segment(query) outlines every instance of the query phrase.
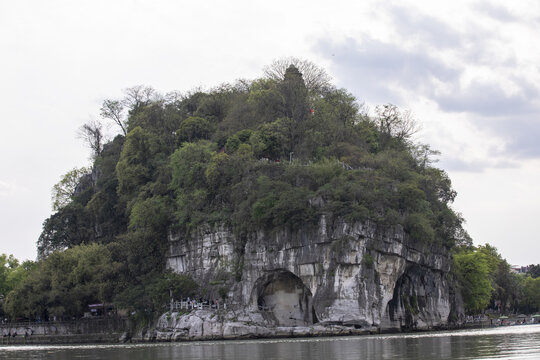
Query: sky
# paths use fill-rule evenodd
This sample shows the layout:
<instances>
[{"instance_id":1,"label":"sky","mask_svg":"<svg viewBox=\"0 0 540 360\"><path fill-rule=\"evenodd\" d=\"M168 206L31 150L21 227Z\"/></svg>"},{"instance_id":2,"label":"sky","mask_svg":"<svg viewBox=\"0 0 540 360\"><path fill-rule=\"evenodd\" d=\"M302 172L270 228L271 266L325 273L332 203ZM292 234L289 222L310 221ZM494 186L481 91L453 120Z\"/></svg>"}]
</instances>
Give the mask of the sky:
<instances>
[{"instance_id":1,"label":"sky","mask_svg":"<svg viewBox=\"0 0 540 360\"><path fill-rule=\"evenodd\" d=\"M477 245L488 243L496 247L508 263L524 265L540 263L540 240L537 225L540 214L540 48L540 2L534 1L314 1L239 1L91 0L0 0L0 253L12 254L19 259L36 259L36 245L43 221L52 214L50 189L72 168L89 165L90 151L77 136L78 129L89 120L99 120L99 108L104 99L121 98L124 89L137 85L151 86L162 93L214 87L222 83L261 77L264 66L282 57L291 56L311 61L328 71L337 87L345 88L373 111L377 105L390 103L411 111L422 127L415 140L442 152L436 165L448 172L458 196L452 207L466 218L465 227Z\"/></svg>"}]
</instances>

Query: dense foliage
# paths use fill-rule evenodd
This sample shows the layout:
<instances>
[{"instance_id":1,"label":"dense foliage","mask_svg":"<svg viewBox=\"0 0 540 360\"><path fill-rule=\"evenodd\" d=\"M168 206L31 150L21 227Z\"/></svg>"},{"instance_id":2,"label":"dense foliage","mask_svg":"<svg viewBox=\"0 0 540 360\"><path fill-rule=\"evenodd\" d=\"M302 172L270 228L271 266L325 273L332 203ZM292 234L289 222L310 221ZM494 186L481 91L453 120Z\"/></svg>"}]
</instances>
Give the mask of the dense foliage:
<instances>
[{"instance_id":1,"label":"dense foliage","mask_svg":"<svg viewBox=\"0 0 540 360\"><path fill-rule=\"evenodd\" d=\"M6 296L12 292L14 288L25 281L29 273L34 270L35 263L31 261L26 261L21 263L15 258L12 255L0 254L0 317L3 319L6 313L5 304Z\"/></svg>"},{"instance_id":2,"label":"dense foliage","mask_svg":"<svg viewBox=\"0 0 540 360\"><path fill-rule=\"evenodd\" d=\"M39 262L33 270L13 288L6 301L6 307L13 317L81 316L89 302L113 302L127 308L152 311L165 302L170 288L177 288L177 296L191 295L198 285L166 273L164 262L169 230L182 231L188 236L200 224L223 223L232 227L242 240L256 229L273 229L315 224L322 213L352 221L370 221L384 228L400 225L421 248L433 243L451 249L471 241L461 227L463 219L449 207L456 196L446 172L431 166L433 152L428 146L413 143L411 137L415 131L415 120L407 113L390 104L377 108L375 116L369 116L351 94L330 84L326 72L305 61L300 66L310 72L308 86L296 66L267 68L267 78L220 86L209 91L195 91L185 94L173 93L162 96L150 88L138 86L127 90L125 99L104 101L101 116L117 125L121 134L104 144L100 125L93 123L83 125L82 132L93 153L93 163L90 169L73 169L53 188L54 212L45 222L38 243ZM457 267L477 266L481 275L484 263L465 253L456 257ZM478 281L461 274L464 283ZM489 292L489 284L481 283L482 291ZM481 301L470 306L478 308L486 304ZM236 249L242 251L242 242Z\"/></svg>"},{"instance_id":3,"label":"dense foliage","mask_svg":"<svg viewBox=\"0 0 540 360\"><path fill-rule=\"evenodd\" d=\"M528 274L518 274L513 272L510 266L497 251L493 246L487 245L477 247L465 246L455 250L453 272L457 276L466 311L471 314L482 312L485 308L489 308L500 313L515 312L533 313L540 310L540 278L534 278L535 270L538 265L530 265Z\"/></svg>"}]
</instances>

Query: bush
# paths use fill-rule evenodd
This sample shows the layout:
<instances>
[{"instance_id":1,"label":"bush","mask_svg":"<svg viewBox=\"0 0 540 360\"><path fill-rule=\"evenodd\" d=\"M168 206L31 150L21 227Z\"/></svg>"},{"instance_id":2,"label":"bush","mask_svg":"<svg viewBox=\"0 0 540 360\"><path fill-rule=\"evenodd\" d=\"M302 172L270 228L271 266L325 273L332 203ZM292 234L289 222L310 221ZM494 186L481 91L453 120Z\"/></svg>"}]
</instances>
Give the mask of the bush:
<instances>
[{"instance_id":1,"label":"bush","mask_svg":"<svg viewBox=\"0 0 540 360\"><path fill-rule=\"evenodd\" d=\"M434 239L435 233L429 221L423 214L417 213L411 213L407 218L405 226L405 230L410 236L414 240L424 243L431 243Z\"/></svg>"}]
</instances>

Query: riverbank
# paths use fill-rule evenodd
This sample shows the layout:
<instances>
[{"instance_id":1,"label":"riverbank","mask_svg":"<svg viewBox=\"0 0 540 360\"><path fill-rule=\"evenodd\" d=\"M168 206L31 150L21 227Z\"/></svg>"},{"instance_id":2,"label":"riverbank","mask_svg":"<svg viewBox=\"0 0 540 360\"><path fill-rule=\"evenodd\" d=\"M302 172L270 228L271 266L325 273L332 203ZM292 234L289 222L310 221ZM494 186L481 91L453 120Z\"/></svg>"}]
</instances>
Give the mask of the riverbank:
<instances>
[{"instance_id":1,"label":"riverbank","mask_svg":"<svg viewBox=\"0 0 540 360\"><path fill-rule=\"evenodd\" d=\"M71 321L45 322L22 322L16 323L0 324L0 345L13 345L30 344L34 345L47 344L86 344L109 343L118 343L124 341L129 327L129 323L128 319L119 317L105 317L99 318L82 319Z\"/></svg>"},{"instance_id":2,"label":"riverbank","mask_svg":"<svg viewBox=\"0 0 540 360\"><path fill-rule=\"evenodd\" d=\"M175 312L163 314L154 328L140 331L131 338L131 342L165 342L186 341L231 340L261 338L287 338L370 335L374 334L437 331L489 328L493 328L505 325L511 325L511 320L502 323L493 322L488 319L481 321L439 325L419 323L415 328L374 326L367 324L361 325L357 323L353 324L333 323L316 323L311 325L286 327L278 325L262 312L255 312L239 311L233 313L199 310L184 314Z\"/></svg>"},{"instance_id":3,"label":"riverbank","mask_svg":"<svg viewBox=\"0 0 540 360\"><path fill-rule=\"evenodd\" d=\"M128 319L120 318L85 319L67 322L1 324L0 329L0 345L105 344L171 342L225 340L297 338L370 335L384 333L401 333L491 328L514 325L514 319L509 319L502 324L488 320L432 327L426 326L414 329L382 328L381 327L320 323L307 326L264 326L266 321L260 313L238 313L233 317L228 317L223 313L205 310L197 310L188 314L174 313L164 313L153 327L140 329L136 331L130 330Z\"/></svg>"},{"instance_id":4,"label":"riverbank","mask_svg":"<svg viewBox=\"0 0 540 360\"><path fill-rule=\"evenodd\" d=\"M105 333L103 334L72 334L50 335L36 335L24 337L25 336L7 337L3 337L0 341L0 345L44 345L85 344L107 344L124 343L120 340L125 333Z\"/></svg>"}]
</instances>

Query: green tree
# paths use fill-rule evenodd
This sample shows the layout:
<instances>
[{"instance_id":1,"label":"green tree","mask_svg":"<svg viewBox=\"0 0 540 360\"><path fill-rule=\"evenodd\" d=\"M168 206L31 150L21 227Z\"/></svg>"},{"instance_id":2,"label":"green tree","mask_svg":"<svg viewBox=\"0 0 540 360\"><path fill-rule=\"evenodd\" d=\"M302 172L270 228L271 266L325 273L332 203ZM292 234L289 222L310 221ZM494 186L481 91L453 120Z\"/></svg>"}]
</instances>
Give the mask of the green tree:
<instances>
[{"instance_id":1,"label":"green tree","mask_svg":"<svg viewBox=\"0 0 540 360\"><path fill-rule=\"evenodd\" d=\"M58 183L53 186L51 200L52 198L52 205L53 211L57 211L63 208L71 202L77 191L83 177L89 174L89 169L84 167L80 168L75 168L66 173Z\"/></svg>"},{"instance_id":2,"label":"green tree","mask_svg":"<svg viewBox=\"0 0 540 360\"><path fill-rule=\"evenodd\" d=\"M307 101L308 92L301 74L299 70L294 65L290 65L285 72L283 80L279 85L279 89L284 99L285 111L285 115L297 122L303 121L307 116L309 112L309 107Z\"/></svg>"},{"instance_id":3,"label":"green tree","mask_svg":"<svg viewBox=\"0 0 540 360\"><path fill-rule=\"evenodd\" d=\"M120 264L114 261L108 248L102 245L93 244L77 246L62 252L55 252L45 259L38 262L35 266L22 281L16 284L6 299L6 310L12 318L21 317L46 319L50 316L65 317L79 317L88 310L87 305L93 303L110 302L117 288Z\"/></svg>"},{"instance_id":4,"label":"green tree","mask_svg":"<svg viewBox=\"0 0 540 360\"><path fill-rule=\"evenodd\" d=\"M162 142L168 145L168 147L164 147L163 151L172 151L175 139L174 134L182 121L182 117L179 111L176 107L166 103L163 101L150 103L140 108L130 116L129 123L128 132L137 127L140 127L153 134L158 136Z\"/></svg>"},{"instance_id":5,"label":"green tree","mask_svg":"<svg viewBox=\"0 0 540 360\"><path fill-rule=\"evenodd\" d=\"M234 106L235 99L238 95L238 89L225 83L201 98L196 111L194 115L198 117L204 118L213 124L218 123L223 121L230 111L231 107Z\"/></svg>"},{"instance_id":6,"label":"green tree","mask_svg":"<svg viewBox=\"0 0 540 360\"><path fill-rule=\"evenodd\" d=\"M492 297L492 304L494 308L497 300L499 301L501 306L501 310L506 311L515 311L518 307L521 300L522 302L523 293L523 289L519 279L519 275L512 273L510 265L505 260L501 260L494 275L495 290Z\"/></svg>"},{"instance_id":7,"label":"green tree","mask_svg":"<svg viewBox=\"0 0 540 360\"><path fill-rule=\"evenodd\" d=\"M204 186L205 173L206 167L212 156L215 146L215 145L209 142L202 141L197 143L186 143L180 148L176 150L171 157L170 162L172 170L172 181L171 186L174 191L180 191L184 189L190 189L197 188L199 184Z\"/></svg>"},{"instance_id":8,"label":"green tree","mask_svg":"<svg viewBox=\"0 0 540 360\"><path fill-rule=\"evenodd\" d=\"M19 261L11 255L4 254L0 254L0 295L6 296L8 292L12 289L12 285L9 281L10 274L14 271L19 267Z\"/></svg>"},{"instance_id":9,"label":"green tree","mask_svg":"<svg viewBox=\"0 0 540 360\"><path fill-rule=\"evenodd\" d=\"M453 268L458 280L465 306L465 310L469 313L476 313L485 309L489 303L493 289L490 277L490 264L486 254L475 249L470 251L466 250L458 253L453 256Z\"/></svg>"},{"instance_id":10,"label":"green tree","mask_svg":"<svg viewBox=\"0 0 540 360\"><path fill-rule=\"evenodd\" d=\"M246 103L251 107L245 109L247 110L253 110L255 116L251 116L255 119L260 119L259 124L264 123L271 122L280 117L285 116L285 105L283 96L279 90L278 85L283 79L284 73L277 79L272 80L262 79L252 82Z\"/></svg>"},{"instance_id":11,"label":"green tree","mask_svg":"<svg viewBox=\"0 0 540 360\"><path fill-rule=\"evenodd\" d=\"M278 160L283 157L289 158L289 152L294 150L294 134L296 131L292 120L288 118L281 118L271 123L265 124L260 127L258 132L254 133L251 139L251 143L255 151L255 156L259 158L268 158L274 160Z\"/></svg>"},{"instance_id":12,"label":"green tree","mask_svg":"<svg viewBox=\"0 0 540 360\"><path fill-rule=\"evenodd\" d=\"M193 142L204 139L209 139L211 132L211 125L206 119L199 117L189 117L182 122L179 128L176 132L177 139L179 143L188 142Z\"/></svg>"},{"instance_id":13,"label":"green tree","mask_svg":"<svg viewBox=\"0 0 540 360\"><path fill-rule=\"evenodd\" d=\"M536 312L540 311L540 278L534 278L527 276L521 279L521 284L523 288L523 299L521 308L528 313Z\"/></svg>"},{"instance_id":14,"label":"green tree","mask_svg":"<svg viewBox=\"0 0 540 360\"><path fill-rule=\"evenodd\" d=\"M35 268L36 264L34 261L26 260L21 263L17 266L10 270L7 275L6 282L8 291L7 289L6 294L13 289L19 284L23 282Z\"/></svg>"},{"instance_id":15,"label":"green tree","mask_svg":"<svg viewBox=\"0 0 540 360\"><path fill-rule=\"evenodd\" d=\"M540 264L535 264L537 265L532 264L530 265L529 266L529 273L532 278L536 278L540 277Z\"/></svg>"},{"instance_id":16,"label":"green tree","mask_svg":"<svg viewBox=\"0 0 540 360\"><path fill-rule=\"evenodd\" d=\"M468 307L468 311L472 312L482 310L487 307L486 299L487 289L485 285L489 282L491 290L491 295L489 301L492 307L497 309L502 312L513 311L524 307L530 310L534 305L534 301L530 302L532 298L527 298L524 286L525 284L517 274L512 273L510 265L504 260L495 247L486 244L475 248L471 247L464 247L454 257L455 269L459 275L458 278L462 286L462 294ZM483 292L478 291L483 288ZM528 294L535 293L533 291Z\"/></svg>"},{"instance_id":17,"label":"green tree","mask_svg":"<svg viewBox=\"0 0 540 360\"><path fill-rule=\"evenodd\" d=\"M43 229L37 241L38 251L38 258L41 259L56 251L60 251L70 247L93 241L95 237L92 218L86 210L84 206L76 202L72 202L45 220L43 224Z\"/></svg>"},{"instance_id":18,"label":"green tree","mask_svg":"<svg viewBox=\"0 0 540 360\"><path fill-rule=\"evenodd\" d=\"M116 170L118 182L118 193L121 199L126 201L136 196L143 185L151 181L155 172L156 168L163 159L165 148L158 137L152 133L140 127L136 127L128 133L120 157L116 166Z\"/></svg>"},{"instance_id":19,"label":"green tree","mask_svg":"<svg viewBox=\"0 0 540 360\"><path fill-rule=\"evenodd\" d=\"M430 243L434 241L435 232L428 218L424 214L420 213L412 213L408 215L405 224L405 231L414 239L423 243Z\"/></svg>"},{"instance_id":20,"label":"green tree","mask_svg":"<svg viewBox=\"0 0 540 360\"><path fill-rule=\"evenodd\" d=\"M170 223L170 218L171 210L169 200L168 198L161 196L155 196L144 200L140 200L135 203L130 214L129 229L133 231L147 231L156 234L163 233Z\"/></svg>"}]
</instances>

